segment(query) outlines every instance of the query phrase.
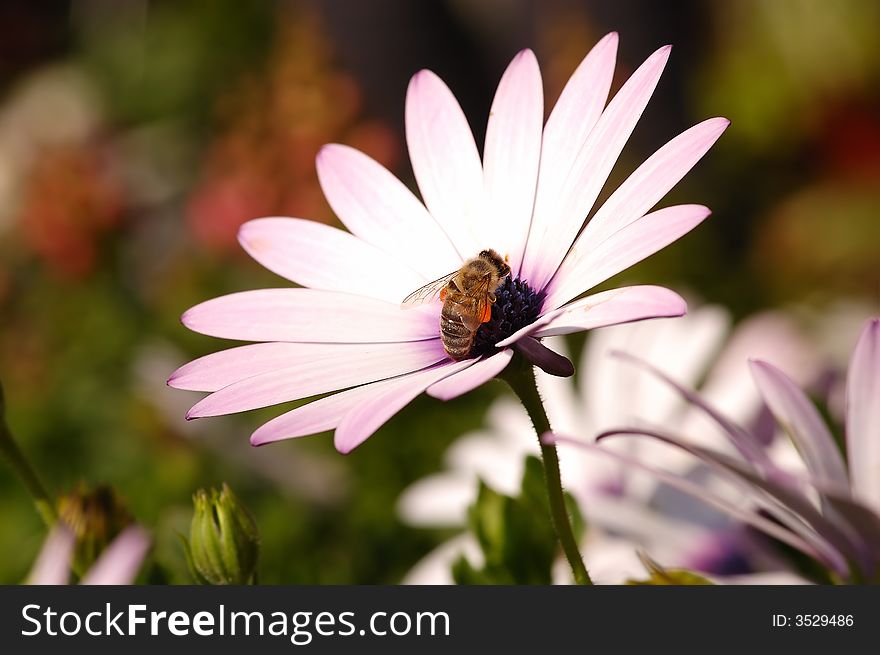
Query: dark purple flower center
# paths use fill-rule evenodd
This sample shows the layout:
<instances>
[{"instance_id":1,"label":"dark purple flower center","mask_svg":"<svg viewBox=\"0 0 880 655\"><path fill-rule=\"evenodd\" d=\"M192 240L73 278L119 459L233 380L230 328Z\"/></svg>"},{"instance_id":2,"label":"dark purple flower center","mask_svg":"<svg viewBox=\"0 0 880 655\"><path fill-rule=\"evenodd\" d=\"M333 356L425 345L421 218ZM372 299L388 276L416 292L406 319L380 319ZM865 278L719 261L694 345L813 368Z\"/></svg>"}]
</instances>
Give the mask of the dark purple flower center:
<instances>
[{"instance_id":1,"label":"dark purple flower center","mask_svg":"<svg viewBox=\"0 0 880 655\"><path fill-rule=\"evenodd\" d=\"M543 291L537 292L524 281L507 277L495 292L496 300L492 307L491 319L480 326L475 335L470 355L474 357L492 354L498 350L495 344L535 321L540 315L546 293Z\"/></svg>"}]
</instances>

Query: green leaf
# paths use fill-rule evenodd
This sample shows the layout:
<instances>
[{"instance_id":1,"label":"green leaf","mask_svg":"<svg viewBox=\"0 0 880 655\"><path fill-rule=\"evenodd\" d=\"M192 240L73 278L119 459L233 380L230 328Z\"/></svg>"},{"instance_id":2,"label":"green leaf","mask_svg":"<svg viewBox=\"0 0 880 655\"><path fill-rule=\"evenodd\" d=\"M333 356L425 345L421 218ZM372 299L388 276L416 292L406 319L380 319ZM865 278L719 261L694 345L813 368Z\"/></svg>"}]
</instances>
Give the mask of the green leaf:
<instances>
[{"instance_id":1,"label":"green leaf","mask_svg":"<svg viewBox=\"0 0 880 655\"><path fill-rule=\"evenodd\" d=\"M462 556L452 567L453 578L460 584L548 584L552 582L552 567L557 555L556 536L551 523L542 463L538 458L529 456L525 462L520 494L515 498L498 493L481 481L476 501L469 509L469 526L484 556L484 565L479 570ZM567 498L568 504L578 526L584 526L573 499Z\"/></svg>"}]
</instances>

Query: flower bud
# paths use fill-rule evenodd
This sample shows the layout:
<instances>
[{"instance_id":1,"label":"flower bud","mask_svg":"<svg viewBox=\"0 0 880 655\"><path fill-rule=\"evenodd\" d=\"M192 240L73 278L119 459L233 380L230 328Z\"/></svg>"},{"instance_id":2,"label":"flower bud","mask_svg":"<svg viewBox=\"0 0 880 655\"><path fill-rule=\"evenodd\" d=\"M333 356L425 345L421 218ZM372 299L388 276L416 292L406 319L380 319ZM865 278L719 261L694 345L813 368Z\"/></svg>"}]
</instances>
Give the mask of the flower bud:
<instances>
[{"instance_id":1,"label":"flower bud","mask_svg":"<svg viewBox=\"0 0 880 655\"><path fill-rule=\"evenodd\" d=\"M187 546L187 556L197 582L204 584L247 584L253 582L259 551L259 535L255 520L224 482L222 489L198 490L193 498L194 514L190 531L190 540Z\"/></svg>"},{"instance_id":2,"label":"flower bud","mask_svg":"<svg viewBox=\"0 0 880 655\"><path fill-rule=\"evenodd\" d=\"M102 552L122 530L133 522L133 518L116 493L110 486L101 485L89 491L84 484L80 484L77 489L60 497L58 503L58 518L69 527L75 538L72 567L79 575L88 570Z\"/></svg>"}]
</instances>

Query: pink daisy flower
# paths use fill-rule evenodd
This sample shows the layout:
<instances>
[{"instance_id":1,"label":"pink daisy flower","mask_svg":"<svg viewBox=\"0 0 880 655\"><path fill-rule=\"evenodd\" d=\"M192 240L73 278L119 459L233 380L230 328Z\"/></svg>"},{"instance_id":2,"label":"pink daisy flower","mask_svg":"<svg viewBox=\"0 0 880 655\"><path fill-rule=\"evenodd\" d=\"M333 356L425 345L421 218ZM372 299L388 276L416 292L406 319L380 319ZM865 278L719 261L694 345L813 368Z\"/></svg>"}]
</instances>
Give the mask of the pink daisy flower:
<instances>
[{"instance_id":1,"label":"pink daisy flower","mask_svg":"<svg viewBox=\"0 0 880 655\"><path fill-rule=\"evenodd\" d=\"M570 443L595 451L600 451L628 465L649 472L677 488L799 550L829 569L835 579L853 582L880 582L880 317L866 321L851 356L846 382L845 457L813 402L782 370L761 359L750 360L750 370L756 388L793 447L787 450L768 449L760 435L741 426L698 395L642 360L642 365L709 417L724 433L737 456L695 443L663 427L623 427L603 432L596 439L625 435L647 436L695 456L735 489L735 497L712 490L655 465L596 445L560 436L544 435L545 441ZM794 451L794 462L779 456Z\"/></svg>"},{"instance_id":2,"label":"pink daisy flower","mask_svg":"<svg viewBox=\"0 0 880 655\"><path fill-rule=\"evenodd\" d=\"M264 424L250 437L254 446L335 429L335 445L340 452L350 452L423 391L442 400L454 398L501 374L516 352L550 373L571 374L571 362L541 346L540 338L637 320L685 314L686 303L671 290L654 286L629 286L573 299L681 237L711 213L702 205L679 205L650 210L696 164L730 123L724 118L709 119L684 132L654 153L583 224L654 90L668 58L670 46L659 49L640 66L606 106L616 58L617 34L605 36L578 66L544 124L543 88L537 60L529 49L519 53L504 72L491 107L482 159L462 110L446 85L429 70L414 75L406 97L406 142L423 203L380 164L348 146L327 144L317 156L317 175L328 202L349 232L296 218L263 218L244 224L238 237L242 245L260 264L302 287L254 290L219 297L187 310L181 321L190 329L210 336L257 342L208 355L183 366L168 379L172 387L211 393L188 412L187 418L224 415L330 393ZM511 270L496 290L490 318L478 327L468 356L455 360L447 354L440 336L441 299L408 310L400 302L413 291L456 270L486 248L504 257Z\"/></svg>"}]
</instances>

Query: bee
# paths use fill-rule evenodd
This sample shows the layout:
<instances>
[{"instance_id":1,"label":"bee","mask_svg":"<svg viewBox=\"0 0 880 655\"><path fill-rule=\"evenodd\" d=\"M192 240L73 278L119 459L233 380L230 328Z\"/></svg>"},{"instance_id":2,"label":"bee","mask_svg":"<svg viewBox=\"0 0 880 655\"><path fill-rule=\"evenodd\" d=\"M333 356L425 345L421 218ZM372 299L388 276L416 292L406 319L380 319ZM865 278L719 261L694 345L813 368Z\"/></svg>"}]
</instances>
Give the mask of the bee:
<instances>
[{"instance_id":1,"label":"bee","mask_svg":"<svg viewBox=\"0 0 880 655\"><path fill-rule=\"evenodd\" d=\"M431 282L410 294L402 302L402 307L410 307L429 302L439 296L443 303L440 318L440 335L445 350L452 359L457 361L467 358L471 350L476 333L480 325L490 320L492 305L496 299L495 292L510 273L510 268L505 260L494 250L486 249L464 263L460 269Z\"/></svg>"}]
</instances>

